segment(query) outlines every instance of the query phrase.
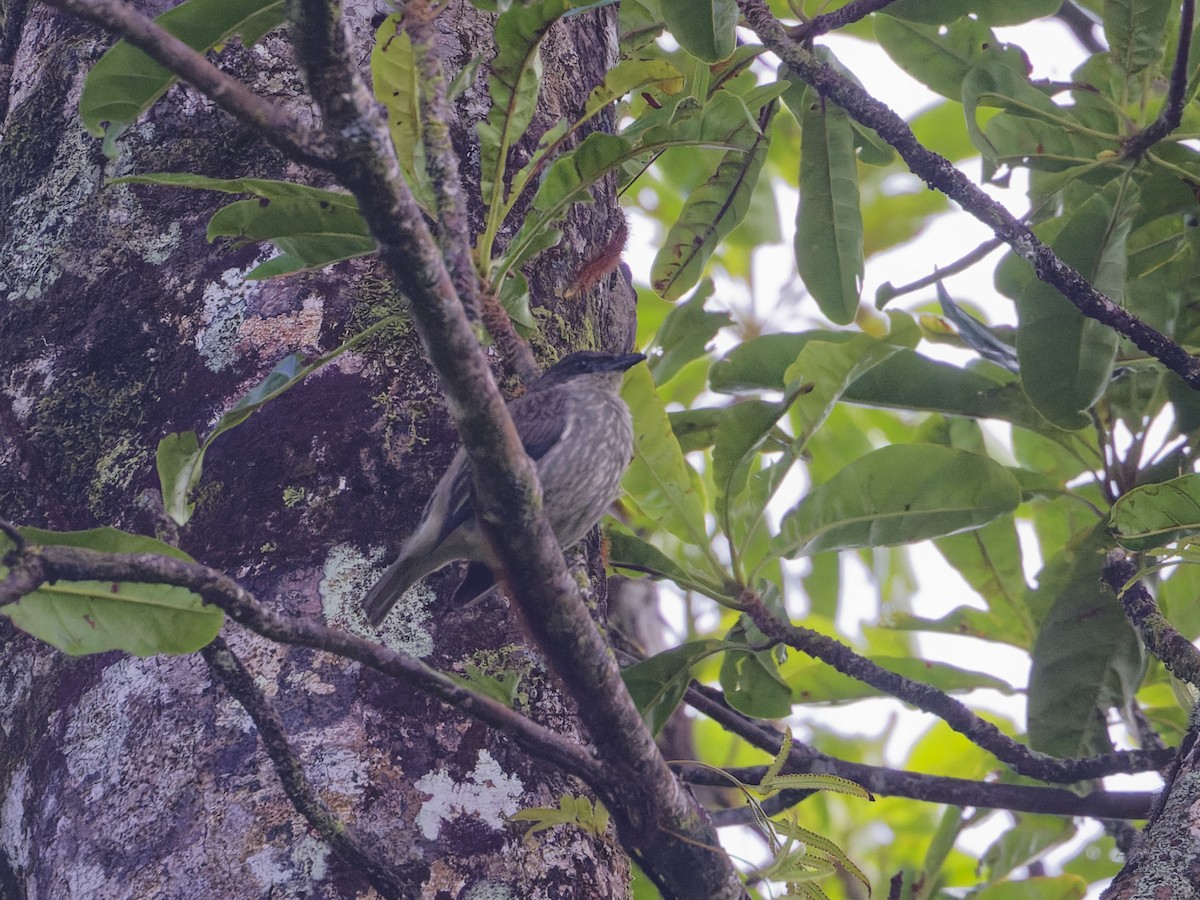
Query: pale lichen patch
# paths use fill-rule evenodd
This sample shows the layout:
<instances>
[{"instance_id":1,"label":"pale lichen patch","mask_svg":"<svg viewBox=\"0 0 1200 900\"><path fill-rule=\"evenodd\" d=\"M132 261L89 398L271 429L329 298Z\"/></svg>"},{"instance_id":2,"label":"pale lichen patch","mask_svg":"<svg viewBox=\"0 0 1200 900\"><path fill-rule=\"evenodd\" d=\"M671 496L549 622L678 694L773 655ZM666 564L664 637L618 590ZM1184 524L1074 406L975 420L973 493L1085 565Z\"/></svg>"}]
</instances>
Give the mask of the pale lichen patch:
<instances>
[{"instance_id":1,"label":"pale lichen patch","mask_svg":"<svg viewBox=\"0 0 1200 900\"><path fill-rule=\"evenodd\" d=\"M471 816L497 831L506 825L507 818L519 810L519 800L523 793L523 784L517 776L505 774L498 763L485 748L479 752L475 769L466 775L464 781L456 781L445 768L426 774L414 784L415 790L428 796L417 817L417 825L425 839L437 840L443 822L465 816Z\"/></svg>"}]
</instances>

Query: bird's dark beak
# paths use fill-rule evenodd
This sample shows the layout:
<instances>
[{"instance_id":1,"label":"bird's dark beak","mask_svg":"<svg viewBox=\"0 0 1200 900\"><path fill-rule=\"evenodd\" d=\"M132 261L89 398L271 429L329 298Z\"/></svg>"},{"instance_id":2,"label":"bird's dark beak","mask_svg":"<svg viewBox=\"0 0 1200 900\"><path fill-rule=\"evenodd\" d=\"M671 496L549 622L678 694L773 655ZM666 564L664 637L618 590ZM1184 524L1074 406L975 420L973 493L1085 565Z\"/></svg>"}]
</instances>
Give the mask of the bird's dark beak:
<instances>
[{"instance_id":1,"label":"bird's dark beak","mask_svg":"<svg viewBox=\"0 0 1200 900\"><path fill-rule=\"evenodd\" d=\"M627 370L638 363L646 359L645 355L640 353L629 353L631 354L616 355L611 359L610 366L612 371L623 371Z\"/></svg>"}]
</instances>

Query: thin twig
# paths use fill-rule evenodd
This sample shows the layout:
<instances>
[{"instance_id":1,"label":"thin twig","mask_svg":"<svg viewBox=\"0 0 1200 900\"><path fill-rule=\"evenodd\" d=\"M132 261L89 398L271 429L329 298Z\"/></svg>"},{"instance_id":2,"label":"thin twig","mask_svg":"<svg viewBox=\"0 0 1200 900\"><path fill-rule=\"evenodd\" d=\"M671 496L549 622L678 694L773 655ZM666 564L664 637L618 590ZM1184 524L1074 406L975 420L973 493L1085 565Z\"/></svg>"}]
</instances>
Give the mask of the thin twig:
<instances>
[{"instance_id":1,"label":"thin twig","mask_svg":"<svg viewBox=\"0 0 1200 900\"><path fill-rule=\"evenodd\" d=\"M876 295L877 299L890 300L928 287L967 269L981 261L998 248L1004 246L1004 242L997 237L984 242L963 256L943 267L939 267L929 274L899 287L886 283L879 288Z\"/></svg>"},{"instance_id":2,"label":"thin twig","mask_svg":"<svg viewBox=\"0 0 1200 900\"><path fill-rule=\"evenodd\" d=\"M1169 82L1168 95L1158 116L1151 125L1130 137L1124 144L1121 154L1126 158L1137 159L1151 147L1180 125L1184 108L1188 99L1185 95L1188 81L1188 64L1195 9L1195 0L1183 0L1180 20L1176 54Z\"/></svg>"},{"instance_id":3,"label":"thin twig","mask_svg":"<svg viewBox=\"0 0 1200 900\"><path fill-rule=\"evenodd\" d=\"M896 0L851 0L843 6L829 13L818 15L787 30L788 36L797 41L806 41L858 21L873 13L885 8Z\"/></svg>"},{"instance_id":4,"label":"thin twig","mask_svg":"<svg viewBox=\"0 0 1200 900\"><path fill-rule=\"evenodd\" d=\"M1144 818L1157 792L1093 792L1082 796L1063 789L976 781L910 772L849 762L826 755L796 740L783 772L837 775L854 782L879 795L904 797L929 802L1062 815L1086 815L1098 818ZM752 719L730 708L718 690L693 684L684 696L686 703L754 746L774 756L780 749L785 736L771 725ZM1157 770L1174 758L1175 750L1140 751L1143 772ZM745 823L745 811L737 809L713 813L719 827ZM1098 763L1109 763L1111 771L1129 772L1128 758L1115 753L1095 758ZM810 791L783 791L772 807L782 809L801 801ZM730 770L730 774L749 784L758 783L766 767L743 770ZM709 775L677 768L688 782L708 784Z\"/></svg>"},{"instance_id":5,"label":"thin twig","mask_svg":"<svg viewBox=\"0 0 1200 900\"><path fill-rule=\"evenodd\" d=\"M402 877L401 872L390 867L373 852L372 845L347 823L340 820L321 798L308 780L300 760L290 744L280 715L223 639L219 636L200 651L211 672L241 705L255 723L264 747L293 806L317 833L371 883L385 898L417 897L423 876L419 873L407 873Z\"/></svg>"},{"instance_id":6,"label":"thin twig","mask_svg":"<svg viewBox=\"0 0 1200 900\"><path fill-rule=\"evenodd\" d=\"M1063 262L1031 229L989 196L945 158L921 145L906 122L887 107L790 39L763 0L737 0L747 21L765 45L779 56L797 76L826 99L843 108L858 123L873 130L898 152L911 171L933 188L945 194L994 231L1032 266L1037 277L1055 288L1087 316L1108 325L1182 378L1191 387L1200 391L1200 362L1174 341L1124 309L1096 289L1074 269Z\"/></svg>"},{"instance_id":7,"label":"thin twig","mask_svg":"<svg viewBox=\"0 0 1200 900\"><path fill-rule=\"evenodd\" d=\"M1070 783L1114 773L1110 767L1099 763L1095 757L1061 759L1030 749L1009 737L993 724L981 718L960 702L932 686L917 682L883 668L836 640L813 630L782 621L752 592L747 591L739 598L746 613L766 636L825 663L841 673L936 716L975 744L991 753L1018 773L1052 783ZM1144 771L1146 758L1143 753L1109 754L1108 760L1124 763L1121 773Z\"/></svg>"}]
</instances>

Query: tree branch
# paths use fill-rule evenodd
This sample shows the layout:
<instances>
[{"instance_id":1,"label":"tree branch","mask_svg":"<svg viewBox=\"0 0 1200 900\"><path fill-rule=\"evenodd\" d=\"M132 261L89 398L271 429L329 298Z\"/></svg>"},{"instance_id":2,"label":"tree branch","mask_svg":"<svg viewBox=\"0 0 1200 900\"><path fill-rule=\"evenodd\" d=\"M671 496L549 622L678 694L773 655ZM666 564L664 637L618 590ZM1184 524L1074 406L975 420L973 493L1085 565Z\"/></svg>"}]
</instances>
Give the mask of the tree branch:
<instances>
[{"instance_id":1,"label":"tree branch","mask_svg":"<svg viewBox=\"0 0 1200 900\"><path fill-rule=\"evenodd\" d=\"M816 37L858 21L873 13L885 8L896 0L851 0L842 7L829 13L818 15L787 30L788 37L796 41L810 41Z\"/></svg>"},{"instance_id":2,"label":"tree branch","mask_svg":"<svg viewBox=\"0 0 1200 900\"><path fill-rule=\"evenodd\" d=\"M828 774L846 778L881 796L899 796L929 802L1060 815L1084 815L1099 818L1145 818L1157 792L1097 792L1081 795L1062 789L977 781L910 772L849 762L822 753L796 741L783 769L785 773ZM773 756L779 752L785 736L775 728L730 709L717 690L693 685L684 697L687 703L739 737ZM690 783L728 787L730 783L705 768L677 764L676 769ZM713 813L719 827L750 823L750 810L737 808ZM783 791L774 799L773 808L781 809L804 800L812 791ZM748 784L760 782L766 766L728 772ZM1174 751L1160 751L1147 761L1146 769L1157 768L1176 756Z\"/></svg>"},{"instance_id":3,"label":"tree branch","mask_svg":"<svg viewBox=\"0 0 1200 900\"><path fill-rule=\"evenodd\" d=\"M1152 146L1179 127L1187 100L1185 96L1188 80L1188 64L1196 0L1183 0L1182 4L1176 53L1169 82L1168 96L1156 120L1149 126L1128 139L1121 150L1124 157L1136 160Z\"/></svg>"},{"instance_id":4,"label":"tree branch","mask_svg":"<svg viewBox=\"0 0 1200 900\"><path fill-rule=\"evenodd\" d=\"M1129 620L1147 648L1176 677L1196 687L1200 687L1200 650L1175 629L1161 612L1142 580L1132 581L1137 576L1137 566L1134 560L1122 550L1115 549L1108 552L1102 574L1103 580L1116 593Z\"/></svg>"},{"instance_id":5,"label":"tree branch","mask_svg":"<svg viewBox=\"0 0 1200 900\"><path fill-rule=\"evenodd\" d=\"M323 112L336 160L330 168L354 195L381 248L382 259L410 300L414 322L441 382L472 467L478 515L503 564L526 625L574 701L605 765L604 781L590 783L615 817L623 845L664 892L693 897L735 898L746 895L705 814L666 766L622 681L614 659L566 571L563 554L542 512L535 470L523 450L441 256L400 173L383 121L349 61L344 30L326 0L290 0L288 7L297 57L310 89Z\"/></svg>"},{"instance_id":6,"label":"tree branch","mask_svg":"<svg viewBox=\"0 0 1200 900\"><path fill-rule=\"evenodd\" d=\"M421 79L419 93L426 164L437 197L443 249L457 289L470 318L480 318L512 371L528 385L540 375L540 369L528 344L517 333L510 318L495 296L481 285L471 254L472 245L456 155L450 140L449 124L453 119L446 96L446 79L438 53L433 22L435 15L426 0L415 0L406 7L406 29L412 42Z\"/></svg>"},{"instance_id":7,"label":"tree branch","mask_svg":"<svg viewBox=\"0 0 1200 900\"><path fill-rule=\"evenodd\" d=\"M0 607L14 603L43 584L60 580L131 581L172 585L191 590L244 627L274 641L313 648L341 656L400 680L495 728L532 755L554 765L590 784L600 778L599 766L591 754L558 733L534 723L495 700L472 693L447 676L412 657L351 634L307 619L289 619L269 610L229 575L196 563L156 554L112 554L61 545L30 545L22 553L9 552L10 574L0 584Z\"/></svg>"},{"instance_id":8,"label":"tree branch","mask_svg":"<svg viewBox=\"0 0 1200 900\"><path fill-rule=\"evenodd\" d=\"M995 756L1019 774L1054 783L1066 783L1099 777L1117 772L1130 773L1158 767L1163 762L1153 763L1154 755L1139 751L1127 751L1110 754L1102 765L1097 758L1060 759L1031 749L1012 739L958 701L941 691L882 668L839 642L812 630L781 621L765 605L757 595L747 591L741 596L742 607L758 628L769 638L826 663L839 672L938 717L950 727Z\"/></svg>"},{"instance_id":9,"label":"tree branch","mask_svg":"<svg viewBox=\"0 0 1200 900\"><path fill-rule=\"evenodd\" d=\"M387 865L372 852L354 828L339 819L315 791L305 775L302 764L290 744L279 714L223 639L219 636L200 651L212 674L243 707L255 724L265 749L292 805L330 846L366 877L373 887L387 898L414 896L419 891L420 877L411 873L401 874Z\"/></svg>"},{"instance_id":10,"label":"tree branch","mask_svg":"<svg viewBox=\"0 0 1200 900\"><path fill-rule=\"evenodd\" d=\"M219 106L252 128L291 159L299 163L323 168L328 165L329 148L319 135L303 126L284 108L270 104L239 81L223 72L192 48L122 0L44 0L48 5L114 32L201 92Z\"/></svg>"},{"instance_id":11,"label":"tree branch","mask_svg":"<svg viewBox=\"0 0 1200 900\"><path fill-rule=\"evenodd\" d=\"M1200 391L1200 362L1179 345L1096 290L1083 276L1056 256L1030 229L955 168L950 161L922 146L906 123L890 109L791 40L762 0L737 0L745 17L764 44L781 58L795 74L825 98L843 108L856 122L872 129L899 153L911 171L933 188L945 194L990 228L1032 266L1038 278L1054 287L1086 316L1108 325L1183 379L1191 387Z\"/></svg>"}]
</instances>

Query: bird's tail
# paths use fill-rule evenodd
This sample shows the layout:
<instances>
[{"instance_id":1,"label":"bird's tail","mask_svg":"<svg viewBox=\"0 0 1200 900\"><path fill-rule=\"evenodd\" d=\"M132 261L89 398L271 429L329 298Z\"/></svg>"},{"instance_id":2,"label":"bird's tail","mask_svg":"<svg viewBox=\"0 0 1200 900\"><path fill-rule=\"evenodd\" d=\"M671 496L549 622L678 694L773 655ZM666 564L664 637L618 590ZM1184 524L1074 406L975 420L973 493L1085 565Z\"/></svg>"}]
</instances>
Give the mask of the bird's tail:
<instances>
[{"instance_id":1,"label":"bird's tail","mask_svg":"<svg viewBox=\"0 0 1200 900\"><path fill-rule=\"evenodd\" d=\"M367 619L372 626L378 627L389 612L407 590L428 572L421 554L405 554L396 560L370 589L363 600L363 607Z\"/></svg>"}]
</instances>

